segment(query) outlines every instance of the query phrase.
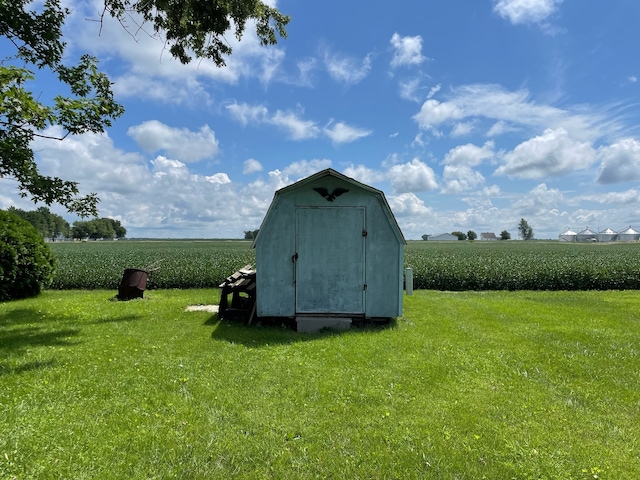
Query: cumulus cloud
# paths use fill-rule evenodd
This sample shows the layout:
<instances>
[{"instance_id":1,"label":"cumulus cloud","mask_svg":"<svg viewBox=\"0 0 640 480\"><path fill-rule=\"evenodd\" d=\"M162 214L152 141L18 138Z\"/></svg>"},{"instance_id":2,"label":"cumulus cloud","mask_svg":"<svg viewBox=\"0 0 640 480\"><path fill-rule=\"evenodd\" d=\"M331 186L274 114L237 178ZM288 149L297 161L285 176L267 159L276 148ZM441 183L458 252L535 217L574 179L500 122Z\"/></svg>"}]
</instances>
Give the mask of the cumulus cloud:
<instances>
[{"instance_id":1,"label":"cumulus cloud","mask_svg":"<svg viewBox=\"0 0 640 480\"><path fill-rule=\"evenodd\" d=\"M535 137L520 144L512 151L504 154L504 164L496 169L495 174L521 178L535 179L563 174L585 169L591 166L596 159L595 151L589 143L576 141L570 137L566 130L560 128L555 130L547 129L542 135Z\"/></svg>"},{"instance_id":2,"label":"cumulus cloud","mask_svg":"<svg viewBox=\"0 0 640 480\"><path fill-rule=\"evenodd\" d=\"M218 152L218 142L213 131L205 124L197 133L185 128L173 128L153 119L128 129L128 135L136 141L141 148L147 152L154 152L163 151L172 156L188 162L198 161L215 156Z\"/></svg>"},{"instance_id":3,"label":"cumulus cloud","mask_svg":"<svg viewBox=\"0 0 640 480\"><path fill-rule=\"evenodd\" d=\"M633 138L625 138L607 146L603 146L598 149L597 156L601 163L597 178L597 183L604 184L609 184L630 181L634 181L640 179L640 141Z\"/></svg>"},{"instance_id":4,"label":"cumulus cloud","mask_svg":"<svg viewBox=\"0 0 640 480\"><path fill-rule=\"evenodd\" d=\"M398 33L394 33L391 38L390 42L394 51L392 60L391 61L391 67L396 68L402 66L407 66L418 65L425 61L426 57L422 53L422 44L423 40L420 35L414 36L409 36L401 37Z\"/></svg>"},{"instance_id":5,"label":"cumulus cloud","mask_svg":"<svg viewBox=\"0 0 640 480\"><path fill-rule=\"evenodd\" d=\"M549 188L543 183L538 185L520 199L513 204L514 210L522 215L542 215L557 210L563 198L563 194L557 189L553 188Z\"/></svg>"},{"instance_id":6,"label":"cumulus cloud","mask_svg":"<svg viewBox=\"0 0 640 480\"><path fill-rule=\"evenodd\" d=\"M464 192L474 190L484 183L485 179L481 173L467 166L451 165L445 165L443 172L443 180L444 184L441 191L446 194L455 194Z\"/></svg>"},{"instance_id":7,"label":"cumulus cloud","mask_svg":"<svg viewBox=\"0 0 640 480\"><path fill-rule=\"evenodd\" d=\"M468 166L470 167L479 165L484 161L493 158L495 154L495 146L493 141L487 141L481 148L473 144L467 144L458 146L450 150L445 156L443 163L449 165Z\"/></svg>"},{"instance_id":8,"label":"cumulus cloud","mask_svg":"<svg viewBox=\"0 0 640 480\"><path fill-rule=\"evenodd\" d=\"M519 24L534 23L541 23L557 11L557 9L563 0L498 0L494 6L494 11L503 18L515 25Z\"/></svg>"},{"instance_id":9,"label":"cumulus cloud","mask_svg":"<svg viewBox=\"0 0 640 480\"><path fill-rule=\"evenodd\" d=\"M392 195L387 198L390 207L395 216L427 215L432 214L432 209L428 207L424 204L424 201L411 192L407 192L399 195Z\"/></svg>"},{"instance_id":10,"label":"cumulus cloud","mask_svg":"<svg viewBox=\"0 0 640 480\"><path fill-rule=\"evenodd\" d=\"M350 164L350 165L343 169L342 172L347 176L354 179L366 184L373 184L382 181L384 178L384 174L377 170L372 169L361 164L359 165Z\"/></svg>"},{"instance_id":11,"label":"cumulus cloud","mask_svg":"<svg viewBox=\"0 0 640 480\"><path fill-rule=\"evenodd\" d=\"M247 159L243 164L243 174L249 174L259 172L263 170L263 167L260 162L256 160L251 158L252 159Z\"/></svg>"},{"instance_id":12,"label":"cumulus cloud","mask_svg":"<svg viewBox=\"0 0 640 480\"><path fill-rule=\"evenodd\" d=\"M421 162L417 157L407 163L395 165L389 169L388 174L393 190L397 193L430 191L437 188L437 183L434 170L425 163Z\"/></svg>"}]
</instances>

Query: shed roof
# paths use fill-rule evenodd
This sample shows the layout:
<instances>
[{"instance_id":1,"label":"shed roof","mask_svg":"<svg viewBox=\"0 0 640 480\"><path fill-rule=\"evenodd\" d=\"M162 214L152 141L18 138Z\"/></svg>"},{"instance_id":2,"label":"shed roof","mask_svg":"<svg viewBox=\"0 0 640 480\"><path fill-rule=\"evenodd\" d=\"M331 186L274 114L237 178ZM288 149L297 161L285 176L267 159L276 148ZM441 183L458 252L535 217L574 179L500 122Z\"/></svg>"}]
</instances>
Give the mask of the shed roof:
<instances>
[{"instance_id":1,"label":"shed roof","mask_svg":"<svg viewBox=\"0 0 640 480\"><path fill-rule=\"evenodd\" d=\"M482 232L481 234L481 238L488 239L493 239L491 240L497 239L497 236L492 232Z\"/></svg>"},{"instance_id":2,"label":"shed roof","mask_svg":"<svg viewBox=\"0 0 640 480\"><path fill-rule=\"evenodd\" d=\"M251 247L254 248L259 240L263 227L267 222L272 211L272 208L278 196L303 187L320 179L329 176L335 177L371 193L377 197L384 212L388 219L392 229L399 242L403 244L407 243L389 205L383 192L375 188L360 182L341 173L335 170L328 168L280 189L275 192L274 197L260 227L258 233Z\"/></svg>"}]
</instances>

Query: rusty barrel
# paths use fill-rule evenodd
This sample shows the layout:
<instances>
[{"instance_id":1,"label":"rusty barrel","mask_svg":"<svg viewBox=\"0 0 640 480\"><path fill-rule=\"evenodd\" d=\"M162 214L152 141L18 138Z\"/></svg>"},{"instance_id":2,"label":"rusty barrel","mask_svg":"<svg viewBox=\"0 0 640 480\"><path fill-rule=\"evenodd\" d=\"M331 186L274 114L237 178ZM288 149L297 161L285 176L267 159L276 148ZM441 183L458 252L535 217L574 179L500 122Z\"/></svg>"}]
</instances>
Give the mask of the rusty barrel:
<instances>
[{"instance_id":1,"label":"rusty barrel","mask_svg":"<svg viewBox=\"0 0 640 480\"><path fill-rule=\"evenodd\" d=\"M123 300L127 300L137 298L142 298L147 283L148 273L146 270L136 269L125 269L122 279L119 285L118 294L118 299Z\"/></svg>"}]
</instances>

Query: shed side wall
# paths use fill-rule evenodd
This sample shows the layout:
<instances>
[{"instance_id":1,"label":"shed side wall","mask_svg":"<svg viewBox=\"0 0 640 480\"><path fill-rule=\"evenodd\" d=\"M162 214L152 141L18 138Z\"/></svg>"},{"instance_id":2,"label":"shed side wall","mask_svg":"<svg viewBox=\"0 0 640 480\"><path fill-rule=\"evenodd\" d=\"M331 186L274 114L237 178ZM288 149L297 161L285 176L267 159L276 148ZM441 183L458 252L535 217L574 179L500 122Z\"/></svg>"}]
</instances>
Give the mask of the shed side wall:
<instances>
[{"instance_id":1,"label":"shed side wall","mask_svg":"<svg viewBox=\"0 0 640 480\"><path fill-rule=\"evenodd\" d=\"M294 265L291 257L295 251L295 209L291 207L290 202L285 201L280 197L276 197L272 206L268 222L262 226L263 230L260 234L260 240L256 245L257 315L265 317L295 317Z\"/></svg>"}]
</instances>

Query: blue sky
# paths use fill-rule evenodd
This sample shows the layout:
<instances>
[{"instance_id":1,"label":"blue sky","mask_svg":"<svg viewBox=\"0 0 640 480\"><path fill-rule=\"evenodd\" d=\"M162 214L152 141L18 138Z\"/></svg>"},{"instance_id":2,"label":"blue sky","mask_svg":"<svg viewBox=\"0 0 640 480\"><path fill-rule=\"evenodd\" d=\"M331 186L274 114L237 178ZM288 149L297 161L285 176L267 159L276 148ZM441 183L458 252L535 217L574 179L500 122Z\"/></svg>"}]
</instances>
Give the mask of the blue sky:
<instances>
[{"instance_id":1,"label":"blue sky","mask_svg":"<svg viewBox=\"0 0 640 480\"><path fill-rule=\"evenodd\" d=\"M87 52L97 56L126 112L105 134L68 137L63 142L39 140L34 145L42 171L80 182L83 193L96 192L101 199L99 214L120 220L131 237L186 238L241 238L244 231L258 228L276 190L329 166L384 192L406 238L419 239L422 235L456 231L494 232L509 231L516 239L518 222L525 217L537 238L555 238L566 229L622 230L630 225L640 227L640 131L639 127L640 59L637 36L638 0L474 0L366 2L280 0L275 6L291 17L287 37L271 48L260 47L249 27L239 44L231 34L227 40L235 50L223 69L201 60L185 66L169 57L161 38L151 38L131 17L125 27L110 19L99 28L100 2L69 1L73 13L65 29L69 59ZM36 208L16 193L15 182L0 179L0 207ZM53 85L41 79L35 90L48 94ZM53 207L69 221L79 220Z\"/></svg>"}]
</instances>

